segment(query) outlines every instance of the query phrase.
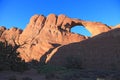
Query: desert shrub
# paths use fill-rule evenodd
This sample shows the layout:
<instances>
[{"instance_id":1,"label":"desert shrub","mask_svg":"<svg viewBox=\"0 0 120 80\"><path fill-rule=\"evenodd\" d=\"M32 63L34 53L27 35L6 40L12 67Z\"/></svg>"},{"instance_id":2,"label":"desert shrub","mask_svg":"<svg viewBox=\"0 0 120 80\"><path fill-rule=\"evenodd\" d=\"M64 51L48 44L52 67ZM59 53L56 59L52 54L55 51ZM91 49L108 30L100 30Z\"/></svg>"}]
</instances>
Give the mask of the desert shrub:
<instances>
[{"instance_id":1,"label":"desert shrub","mask_svg":"<svg viewBox=\"0 0 120 80\"><path fill-rule=\"evenodd\" d=\"M82 77L81 76L80 71L79 69L63 69L65 70L60 70L56 72L48 74L45 75L45 78L49 80L55 80L53 79L58 80L82 80L78 78Z\"/></svg>"},{"instance_id":2,"label":"desert shrub","mask_svg":"<svg viewBox=\"0 0 120 80\"><path fill-rule=\"evenodd\" d=\"M19 53L15 51L17 50L13 47L17 47L16 46L12 47L14 46L9 45L6 43L7 44L0 42L0 70L8 70L19 71L23 71L28 69L27 64L25 63L26 62L20 59L22 58L18 57Z\"/></svg>"},{"instance_id":3,"label":"desert shrub","mask_svg":"<svg viewBox=\"0 0 120 80\"><path fill-rule=\"evenodd\" d=\"M43 73L44 74L49 73L47 74L52 73L53 73L57 71L61 71L67 69L64 67L56 66L47 64L45 65L43 65L39 67L37 71L39 72L37 73Z\"/></svg>"},{"instance_id":4,"label":"desert shrub","mask_svg":"<svg viewBox=\"0 0 120 80\"><path fill-rule=\"evenodd\" d=\"M38 61L36 60L30 60L32 61L28 62L29 68L37 69L43 65Z\"/></svg>"}]
</instances>

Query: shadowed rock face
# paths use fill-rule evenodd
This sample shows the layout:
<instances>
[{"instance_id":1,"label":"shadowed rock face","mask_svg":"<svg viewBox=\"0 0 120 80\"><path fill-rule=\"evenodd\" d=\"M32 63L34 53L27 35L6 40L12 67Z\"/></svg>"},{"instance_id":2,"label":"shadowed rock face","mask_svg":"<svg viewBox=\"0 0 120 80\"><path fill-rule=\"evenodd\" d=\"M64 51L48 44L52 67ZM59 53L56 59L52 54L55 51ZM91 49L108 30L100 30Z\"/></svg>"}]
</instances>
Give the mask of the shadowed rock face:
<instances>
[{"instance_id":1,"label":"shadowed rock face","mask_svg":"<svg viewBox=\"0 0 120 80\"><path fill-rule=\"evenodd\" d=\"M84 40L80 42L73 43L66 45L60 47L52 56L47 63L49 64L61 66L65 66L70 65L72 66L77 65L77 67L81 67L85 69L93 69L97 70L95 69L104 70L120 70L120 28L116 28L116 29L111 30L107 32L103 33L100 34L91 38ZM68 59L70 58L71 60ZM77 64L74 64L75 63Z\"/></svg>"},{"instance_id":2,"label":"shadowed rock face","mask_svg":"<svg viewBox=\"0 0 120 80\"><path fill-rule=\"evenodd\" d=\"M68 44L78 42L80 42L84 40L88 39L88 37L78 34L75 34L70 32L71 28L78 25L83 26L93 35L90 37L95 36L104 32L107 32L111 30L112 28L106 25L99 22L94 22L86 21L74 18L70 18L62 14L58 16L54 15L56 14L51 14L46 17L42 15L35 15L31 17L30 21L27 26L23 31L19 29L15 28L12 28L8 30L4 27L0 27L0 41L6 42L4 41L6 41L10 44L15 45L19 45L18 52L20 52L20 54L21 58L28 62L29 61L33 59L36 60L41 60L42 62L41 56L43 59L43 54L45 59L44 61L47 63L57 51L61 47Z\"/></svg>"}]
</instances>

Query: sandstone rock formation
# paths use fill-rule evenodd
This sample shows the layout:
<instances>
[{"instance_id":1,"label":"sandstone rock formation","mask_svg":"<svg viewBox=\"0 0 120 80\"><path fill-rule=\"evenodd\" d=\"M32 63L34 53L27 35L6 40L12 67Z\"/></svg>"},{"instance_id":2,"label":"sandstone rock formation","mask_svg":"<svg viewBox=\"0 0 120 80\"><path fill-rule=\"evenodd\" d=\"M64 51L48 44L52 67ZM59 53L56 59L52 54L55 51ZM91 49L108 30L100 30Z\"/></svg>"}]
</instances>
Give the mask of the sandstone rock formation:
<instances>
[{"instance_id":1,"label":"sandstone rock formation","mask_svg":"<svg viewBox=\"0 0 120 80\"><path fill-rule=\"evenodd\" d=\"M63 45L68 44L74 42L78 42L86 39L86 37L78 34L74 34L70 32L70 29L72 25L72 19L69 18L64 15L60 15L57 17L56 15L52 14L50 14L47 18L42 15L37 15L33 16L30 20L30 22L27 26L27 27L20 36L19 39L20 44L24 44L24 42L26 42L28 43L24 45L25 49L21 48L18 50L21 54L22 58L23 58L27 61L31 60L32 59L39 60L41 56L51 49L52 48L54 48L53 44Z\"/></svg>"},{"instance_id":2,"label":"sandstone rock formation","mask_svg":"<svg viewBox=\"0 0 120 80\"><path fill-rule=\"evenodd\" d=\"M1 31L0 37L0 41L5 42L6 40L9 44L14 45L15 45L16 42L18 44L20 42L18 42L20 34L22 33L22 30L18 29L13 27L13 28L7 30L5 27L0 27L0 33Z\"/></svg>"},{"instance_id":3,"label":"sandstone rock formation","mask_svg":"<svg viewBox=\"0 0 120 80\"><path fill-rule=\"evenodd\" d=\"M1 38L2 33L7 29L3 26L1 26L0 29L0 36Z\"/></svg>"},{"instance_id":4,"label":"sandstone rock formation","mask_svg":"<svg viewBox=\"0 0 120 80\"><path fill-rule=\"evenodd\" d=\"M120 29L118 28L116 29L114 29L104 33L102 33L98 35L83 41L69 44L67 45L63 45L65 46L60 47L58 51L53 54L51 58L49 62L48 60L48 64L58 65L61 66L65 66L69 65L69 66L71 65L72 66L76 65L78 68L78 66L85 69L105 70L120 70L120 62L119 64L120 60ZM68 59L70 58L71 60Z\"/></svg>"},{"instance_id":5,"label":"sandstone rock formation","mask_svg":"<svg viewBox=\"0 0 120 80\"><path fill-rule=\"evenodd\" d=\"M93 38L91 39L101 38L106 36L107 37L111 35L111 34L115 36L113 37L119 36L119 31L117 31L118 33L117 35L116 32L106 33L106 32L119 28L119 24L117 27L113 28L105 24L103 24L99 22L94 22L86 21L74 18L70 18L62 14L58 16L54 14L51 14L46 17L42 15L35 15L31 17L30 21L27 26L23 31L19 29L15 28L7 29L4 27L0 27L0 41L6 42L6 41L10 44L15 45L19 45L19 48L16 50L21 53L20 54L21 58L25 60L27 62L32 60L34 60L32 59L40 61L39 60L47 63L51 61L53 64L52 59L52 58L55 54L59 54L61 55L60 53L68 54L70 49L70 51L74 54L78 52L79 54L79 49L83 49L78 44L73 47L70 45L69 44L78 42L79 43L90 38L89 37ZM88 37L83 35L77 34L71 32L71 28L78 25L81 26L83 26L93 35ZM68 45L71 47L69 48L69 47L59 53L59 49L60 51L63 46ZM74 48L78 49L74 52L74 49ZM85 43L85 44L89 43L89 41ZM106 35L103 34L107 33L106 34ZM65 56L62 54L63 56L61 57ZM58 57L56 58L60 59ZM59 60L58 61L55 62L59 62ZM94 44L96 44L95 42ZM84 46L83 44L82 46ZM71 51L72 49L73 51ZM95 55L97 55L96 53Z\"/></svg>"}]
</instances>

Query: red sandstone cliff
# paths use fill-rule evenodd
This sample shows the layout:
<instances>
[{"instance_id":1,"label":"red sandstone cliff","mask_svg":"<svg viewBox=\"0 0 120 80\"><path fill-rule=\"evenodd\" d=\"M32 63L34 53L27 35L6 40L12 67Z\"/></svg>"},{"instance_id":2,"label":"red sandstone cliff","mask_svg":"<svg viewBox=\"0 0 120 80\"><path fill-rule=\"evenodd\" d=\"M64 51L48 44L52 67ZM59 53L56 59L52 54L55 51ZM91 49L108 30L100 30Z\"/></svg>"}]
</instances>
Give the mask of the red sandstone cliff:
<instances>
[{"instance_id":1,"label":"red sandstone cliff","mask_svg":"<svg viewBox=\"0 0 120 80\"><path fill-rule=\"evenodd\" d=\"M107 57L107 55L109 55L109 51L112 49L108 50L110 45L111 46L112 46L117 39L118 42L118 38L116 37L120 37L120 32L116 29L120 29L119 25L113 28L105 24L103 24L99 22L94 22L86 21L74 18L70 18L64 15L63 14L58 16L54 14L51 14L46 17L42 15L35 15L31 17L30 21L27 26L23 31L19 29L15 28L7 29L4 27L0 27L0 41L6 42L4 41L6 41L10 44L15 45L19 45L18 52L20 52L20 57L26 61L35 60L41 60L41 62L44 55L45 60L43 60L47 63L53 63L55 64L62 63L61 60L65 61L64 60L65 56L73 54L79 56L81 56L87 60L88 62L85 62L84 65L85 66L87 65L89 67L94 64L97 65L96 62L89 64L89 62L92 59L97 60L101 58L101 57L105 55ZM90 39L87 37L83 35L77 34L70 32L72 27L77 26L77 25L84 26L92 35ZM60 56L54 58L54 55L56 55L59 54ZM108 57L109 59L105 59L107 60L111 59L113 57ZM60 49L65 47L63 46L68 46L64 49ZM108 52L107 54L104 54L104 51ZM115 39L112 44L112 39ZM90 51L91 47L93 51L93 52ZM118 49L119 47L119 43L117 47ZM80 53L82 49L82 55ZM114 46L115 46L118 44L116 43ZM96 57L97 58L92 58L92 57ZM115 49L112 53L114 53ZM101 61L104 61L104 57L103 60ZM63 56L62 57L62 58L59 57ZM96 56L99 55L101 56ZM75 42L75 46L74 44ZM105 51L104 49L105 47Z\"/></svg>"}]
</instances>

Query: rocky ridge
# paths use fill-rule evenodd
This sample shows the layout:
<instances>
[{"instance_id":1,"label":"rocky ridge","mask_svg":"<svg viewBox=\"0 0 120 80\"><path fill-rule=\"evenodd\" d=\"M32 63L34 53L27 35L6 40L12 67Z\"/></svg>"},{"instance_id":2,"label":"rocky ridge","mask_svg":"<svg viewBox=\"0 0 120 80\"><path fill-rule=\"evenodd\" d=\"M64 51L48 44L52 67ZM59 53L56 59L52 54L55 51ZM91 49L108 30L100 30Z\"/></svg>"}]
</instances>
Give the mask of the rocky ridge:
<instances>
[{"instance_id":1,"label":"rocky ridge","mask_svg":"<svg viewBox=\"0 0 120 80\"><path fill-rule=\"evenodd\" d=\"M31 17L30 21L27 26L23 31L19 29L15 28L7 29L4 27L0 27L0 41L5 42L7 41L10 45L11 43L14 47L14 45L19 45L20 47L16 50L21 53L20 54L21 58L28 62L34 59L35 60L42 61L47 62L45 63L49 62L52 57L59 49L60 48L66 45L77 42L81 42L90 38L93 38L97 36L100 37L105 35L100 35L101 33L105 33L112 30L120 28L119 25L113 28L105 24L98 22L94 22L86 21L79 19L74 18L70 18L62 14L58 16L54 14L51 14L46 17L42 15L35 15ZM89 37L83 35L77 34L71 32L71 28L75 26L83 26L93 35ZM41 58L44 56L43 60ZM64 53L66 52L68 51L64 51ZM114 34L113 32L112 34ZM71 47L70 49L72 49ZM99 35L101 36L98 36ZM79 45L78 46L79 48Z\"/></svg>"}]
</instances>

